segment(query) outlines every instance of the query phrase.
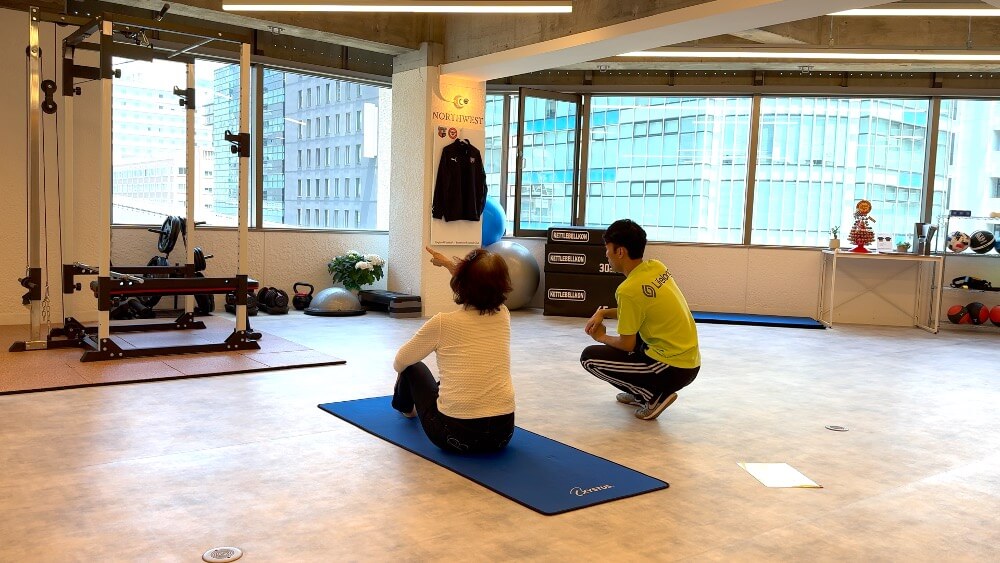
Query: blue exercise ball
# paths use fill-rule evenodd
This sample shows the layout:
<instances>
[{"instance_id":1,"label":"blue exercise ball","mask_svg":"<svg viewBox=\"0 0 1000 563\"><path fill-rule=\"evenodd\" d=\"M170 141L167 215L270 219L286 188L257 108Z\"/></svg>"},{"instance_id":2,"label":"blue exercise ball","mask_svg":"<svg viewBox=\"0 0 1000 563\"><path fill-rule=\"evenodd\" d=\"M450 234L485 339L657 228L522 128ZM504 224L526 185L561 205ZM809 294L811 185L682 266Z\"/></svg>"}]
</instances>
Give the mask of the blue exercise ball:
<instances>
[{"instance_id":1,"label":"blue exercise ball","mask_svg":"<svg viewBox=\"0 0 1000 563\"><path fill-rule=\"evenodd\" d=\"M482 247L485 248L499 241L505 233L506 223L504 210L497 199L487 198L483 213L481 217L482 227Z\"/></svg>"},{"instance_id":2,"label":"blue exercise ball","mask_svg":"<svg viewBox=\"0 0 1000 563\"><path fill-rule=\"evenodd\" d=\"M510 275L512 291L508 293L505 304L509 310L515 310L524 307L531 301L538 289L540 278L540 269L537 261L530 251L523 246L512 241L498 241L485 249L499 255L505 260Z\"/></svg>"}]
</instances>

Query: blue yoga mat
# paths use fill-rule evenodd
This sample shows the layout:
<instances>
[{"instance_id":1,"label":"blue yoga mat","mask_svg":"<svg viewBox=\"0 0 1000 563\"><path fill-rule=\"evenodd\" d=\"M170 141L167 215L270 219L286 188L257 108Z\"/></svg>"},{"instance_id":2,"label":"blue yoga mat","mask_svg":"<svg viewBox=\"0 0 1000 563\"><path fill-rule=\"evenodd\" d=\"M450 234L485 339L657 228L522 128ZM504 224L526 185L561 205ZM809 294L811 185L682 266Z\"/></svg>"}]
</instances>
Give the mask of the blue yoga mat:
<instances>
[{"instance_id":1,"label":"blue yoga mat","mask_svg":"<svg viewBox=\"0 0 1000 563\"><path fill-rule=\"evenodd\" d=\"M792 328L821 329L826 328L823 324L814 319L806 317L779 316L733 313L723 313L692 311L695 321L700 323L750 325Z\"/></svg>"},{"instance_id":2,"label":"blue yoga mat","mask_svg":"<svg viewBox=\"0 0 1000 563\"><path fill-rule=\"evenodd\" d=\"M448 469L514 501L543 514L552 515L670 487L668 483L545 437L517 427L509 444L503 451L487 454L458 454L443 451L431 443L424 433L418 420L405 418L390 406L391 396L317 405L322 409L366 431Z\"/></svg>"}]
</instances>

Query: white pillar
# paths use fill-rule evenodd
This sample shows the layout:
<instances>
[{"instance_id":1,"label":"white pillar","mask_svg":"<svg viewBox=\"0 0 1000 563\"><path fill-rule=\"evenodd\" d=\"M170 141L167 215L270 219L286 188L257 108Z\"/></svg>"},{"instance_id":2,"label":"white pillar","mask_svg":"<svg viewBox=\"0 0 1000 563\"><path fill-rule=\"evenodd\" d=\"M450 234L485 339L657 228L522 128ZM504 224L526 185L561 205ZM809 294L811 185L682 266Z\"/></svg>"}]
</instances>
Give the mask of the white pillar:
<instances>
[{"instance_id":1,"label":"white pillar","mask_svg":"<svg viewBox=\"0 0 1000 563\"><path fill-rule=\"evenodd\" d=\"M390 207L389 213L388 286L389 290L420 295L425 316L457 308L449 284L449 275L446 270L432 266L424 247L431 243L431 208L436 170L443 147L452 142L455 135L470 142L484 153L485 127L485 83L440 76L441 46L424 43L419 50L395 57L392 84L392 125ZM469 235L454 239L468 242L474 238L475 244L434 245L436 249L450 256L462 257L478 246L481 230L478 223L463 226ZM448 228L463 227L454 224L463 222L450 222Z\"/></svg>"}]
</instances>

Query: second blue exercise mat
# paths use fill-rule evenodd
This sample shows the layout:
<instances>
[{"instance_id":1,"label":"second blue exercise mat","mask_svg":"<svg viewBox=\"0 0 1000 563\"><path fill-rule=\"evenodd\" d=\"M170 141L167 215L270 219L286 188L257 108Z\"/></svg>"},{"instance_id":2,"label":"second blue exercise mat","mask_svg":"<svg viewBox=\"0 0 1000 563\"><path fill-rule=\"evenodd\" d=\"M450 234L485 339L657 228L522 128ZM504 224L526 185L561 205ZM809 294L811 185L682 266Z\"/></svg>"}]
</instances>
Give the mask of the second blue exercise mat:
<instances>
[{"instance_id":1,"label":"second blue exercise mat","mask_svg":"<svg viewBox=\"0 0 1000 563\"><path fill-rule=\"evenodd\" d=\"M552 515L666 488L668 483L518 427L508 447L495 454L463 455L446 452L431 443L423 432L418 420L403 417L390 406L391 397L376 397L351 401L320 404L320 408L364 430L448 469L529 508L546 515Z\"/></svg>"},{"instance_id":2,"label":"second blue exercise mat","mask_svg":"<svg viewBox=\"0 0 1000 563\"><path fill-rule=\"evenodd\" d=\"M826 328L823 324L814 319L806 317L799 317L749 314L737 313L724 313L693 311L692 313L695 321L700 323L721 324L752 325L773 327L819 329Z\"/></svg>"}]
</instances>

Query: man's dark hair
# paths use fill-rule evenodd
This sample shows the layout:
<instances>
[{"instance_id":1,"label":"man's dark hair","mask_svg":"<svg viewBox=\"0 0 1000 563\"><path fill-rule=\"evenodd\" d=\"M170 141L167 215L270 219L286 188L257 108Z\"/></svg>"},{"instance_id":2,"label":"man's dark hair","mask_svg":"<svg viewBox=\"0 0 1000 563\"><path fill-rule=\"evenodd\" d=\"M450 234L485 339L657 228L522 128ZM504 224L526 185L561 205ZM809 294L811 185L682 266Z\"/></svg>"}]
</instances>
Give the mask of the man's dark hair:
<instances>
[{"instance_id":1,"label":"man's dark hair","mask_svg":"<svg viewBox=\"0 0 1000 563\"><path fill-rule=\"evenodd\" d=\"M500 306L505 302L506 296L512 289L510 277L506 262L501 256L483 249L476 249L469 253L466 258L459 261L450 283L457 304L475 308L482 314L492 314L499 311Z\"/></svg>"},{"instance_id":2,"label":"man's dark hair","mask_svg":"<svg viewBox=\"0 0 1000 563\"><path fill-rule=\"evenodd\" d=\"M644 252L647 241L646 233L642 227L630 219L621 219L613 223L608 227L603 236L604 242L624 247L631 259L642 259Z\"/></svg>"}]
</instances>

